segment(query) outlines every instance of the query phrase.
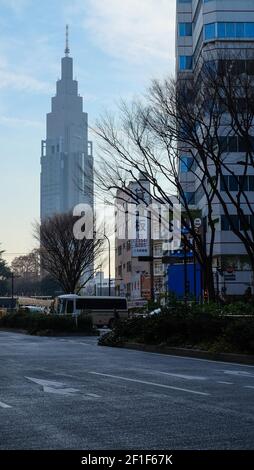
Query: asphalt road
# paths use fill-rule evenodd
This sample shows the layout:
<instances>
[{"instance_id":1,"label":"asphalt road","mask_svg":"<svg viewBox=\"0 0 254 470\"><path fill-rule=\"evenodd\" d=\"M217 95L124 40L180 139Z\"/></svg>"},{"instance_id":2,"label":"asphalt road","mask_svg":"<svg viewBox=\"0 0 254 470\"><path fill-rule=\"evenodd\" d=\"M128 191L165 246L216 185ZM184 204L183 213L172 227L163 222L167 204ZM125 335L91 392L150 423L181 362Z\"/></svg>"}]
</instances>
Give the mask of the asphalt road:
<instances>
[{"instance_id":1,"label":"asphalt road","mask_svg":"<svg viewBox=\"0 0 254 470\"><path fill-rule=\"evenodd\" d=\"M189 358L183 358L137 351L102 347L97 346L97 338L77 337L52 338L48 337L34 337L17 333L0 332L0 449L172 449L254 449L254 367Z\"/></svg>"}]
</instances>

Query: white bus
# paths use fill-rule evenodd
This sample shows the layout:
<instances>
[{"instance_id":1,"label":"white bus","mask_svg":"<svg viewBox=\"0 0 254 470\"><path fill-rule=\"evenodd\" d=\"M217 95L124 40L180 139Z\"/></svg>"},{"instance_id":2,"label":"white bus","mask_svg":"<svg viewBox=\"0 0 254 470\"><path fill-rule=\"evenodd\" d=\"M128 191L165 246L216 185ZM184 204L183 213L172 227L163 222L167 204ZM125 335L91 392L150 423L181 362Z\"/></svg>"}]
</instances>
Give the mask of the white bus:
<instances>
[{"instance_id":1,"label":"white bus","mask_svg":"<svg viewBox=\"0 0 254 470\"><path fill-rule=\"evenodd\" d=\"M54 304L54 309L57 314L62 315L71 315L77 317L79 314L92 316L93 324L97 326L107 326L111 328L116 318L128 318L128 310L126 298L122 297L106 296L108 297L96 296L80 296L73 294L69 294L65 295L61 295L56 298Z\"/></svg>"}]
</instances>

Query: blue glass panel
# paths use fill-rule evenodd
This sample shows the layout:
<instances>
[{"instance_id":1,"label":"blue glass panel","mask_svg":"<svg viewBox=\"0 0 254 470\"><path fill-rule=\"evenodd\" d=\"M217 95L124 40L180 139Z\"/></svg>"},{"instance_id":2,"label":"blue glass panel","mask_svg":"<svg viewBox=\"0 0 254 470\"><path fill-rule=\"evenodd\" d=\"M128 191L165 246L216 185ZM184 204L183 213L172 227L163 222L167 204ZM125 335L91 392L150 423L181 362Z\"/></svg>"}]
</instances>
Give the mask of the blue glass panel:
<instances>
[{"instance_id":1,"label":"blue glass panel","mask_svg":"<svg viewBox=\"0 0 254 470\"><path fill-rule=\"evenodd\" d=\"M218 23L217 26L217 32L218 38L224 38L226 37L225 24L226 23Z\"/></svg>"},{"instance_id":2,"label":"blue glass panel","mask_svg":"<svg viewBox=\"0 0 254 470\"><path fill-rule=\"evenodd\" d=\"M191 70L192 66L192 56L179 56L179 69L182 70Z\"/></svg>"},{"instance_id":3,"label":"blue glass panel","mask_svg":"<svg viewBox=\"0 0 254 470\"><path fill-rule=\"evenodd\" d=\"M226 23L226 37L229 38L234 38L236 35L235 28L236 30L235 25L235 23Z\"/></svg>"},{"instance_id":4,"label":"blue glass panel","mask_svg":"<svg viewBox=\"0 0 254 470\"><path fill-rule=\"evenodd\" d=\"M205 25L204 30L205 34L204 32L205 38L207 40L214 39L215 37L215 28L216 24L214 23L209 24Z\"/></svg>"},{"instance_id":5,"label":"blue glass panel","mask_svg":"<svg viewBox=\"0 0 254 470\"><path fill-rule=\"evenodd\" d=\"M245 32L244 23L236 23L236 37L239 38L243 38L245 34Z\"/></svg>"},{"instance_id":6,"label":"blue glass panel","mask_svg":"<svg viewBox=\"0 0 254 470\"><path fill-rule=\"evenodd\" d=\"M192 36L192 23L185 23L185 32L186 36Z\"/></svg>"},{"instance_id":7,"label":"blue glass panel","mask_svg":"<svg viewBox=\"0 0 254 470\"><path fill-rule=\"evenodd\" d=\"M179 23L179 36L185 36L185 23Z\"/></svg>"},{"instance_id":8,"label":"blue glass panel","mask_svg":"<svg viewBox=\"0 0 254 470\"><path fill-rule=\"evenodd\" d=\"M254 23L245 23L245 37L250 38L254 38Z\"/></svg>"},{"instance_id":9,"label":"blue glass panel","mask_svg":"<svg viewBox=\"0 0 254 470\"><path fill-rule=\"evenodd\" d=\"M191 157L186 156L182 156L181 158L180 165L180 170L182 173L186 173L187 172L191 169L193 162L193 158Z\"/></svg>"},{"instance_id":10,"label":"blue glass panel","mask_svg":"<svg viewBox=\"0 0 254 470\"><path fill-rule=\"evenodd\" d=\"M186 57L184 56L180 56L179 59L179 68L180 70L184 70L185 69L186 59L185 61Z\"/></svg>"},{"instance_id":11,"label":"blue glass panel","mask_svg":"<svg viewBox=\"0 0 254 470\"><path fill-rule=\"evenodd\" d=\"M192 68L192 56L186 56L186 69L188 69L188 70Z\"/></svg>"},{"instance_id":12,"label":"blue glass panel","mask_svg":"<svg viewBox=\"0 0 254 470\"><path fill-rule=\"evenodd\" d=\"M179 36L182 37L188 36L192 36L192 23L179 23Z\"/></svg>"}]
</instances>

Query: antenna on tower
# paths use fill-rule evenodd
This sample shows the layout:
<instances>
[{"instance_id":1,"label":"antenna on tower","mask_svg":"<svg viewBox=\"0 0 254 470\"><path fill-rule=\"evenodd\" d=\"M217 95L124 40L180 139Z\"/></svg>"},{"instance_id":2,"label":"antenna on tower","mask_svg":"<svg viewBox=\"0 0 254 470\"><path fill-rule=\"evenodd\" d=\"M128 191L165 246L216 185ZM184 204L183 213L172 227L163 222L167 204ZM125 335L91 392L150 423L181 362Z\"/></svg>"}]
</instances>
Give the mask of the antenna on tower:
<instances>
[{"instance_id":1,"label":"antenna on tower","mask_svg":"<svg viewBox=\"0 0 254 470\"><path fill-rule=\"evenodd\" d=\"M70 26L66 25L66 43L65 54L67 57L70 53L69 44L69 27Z\"/></svg>"}]
</instances>

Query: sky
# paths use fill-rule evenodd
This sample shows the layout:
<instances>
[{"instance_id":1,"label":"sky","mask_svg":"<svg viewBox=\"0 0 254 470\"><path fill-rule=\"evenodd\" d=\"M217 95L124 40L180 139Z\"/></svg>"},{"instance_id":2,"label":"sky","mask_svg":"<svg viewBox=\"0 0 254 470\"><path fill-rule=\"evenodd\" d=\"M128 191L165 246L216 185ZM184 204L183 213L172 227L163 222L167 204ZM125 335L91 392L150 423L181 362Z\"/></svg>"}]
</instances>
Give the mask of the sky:
<instances>
[{"instance_id":1,"label":"sky","mask_svg":"<svg viewBox=\"0 0 254 470\"><path fill-rule=\"evenodd\" d=\"M71 55L74 59L74 74L79 83L79 92L84 98L84 110L88 112L90 126L106 110L113 111L120 99L130 100L144 93L152 78L161 78L174 73L175 37L175 0L91 0L0 0L0 201L0 247L6 251L5 256L8 262L16 255L28 253L35 245L33 237L33 223L39 219L40 191L40 158L41 140L45 138L46 113L50 111L50 101L55 92L55 84L60 74L60 59L64 55L65 41L65 25L69 23Z\"/></svg>"}]
</instances>

